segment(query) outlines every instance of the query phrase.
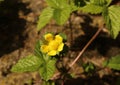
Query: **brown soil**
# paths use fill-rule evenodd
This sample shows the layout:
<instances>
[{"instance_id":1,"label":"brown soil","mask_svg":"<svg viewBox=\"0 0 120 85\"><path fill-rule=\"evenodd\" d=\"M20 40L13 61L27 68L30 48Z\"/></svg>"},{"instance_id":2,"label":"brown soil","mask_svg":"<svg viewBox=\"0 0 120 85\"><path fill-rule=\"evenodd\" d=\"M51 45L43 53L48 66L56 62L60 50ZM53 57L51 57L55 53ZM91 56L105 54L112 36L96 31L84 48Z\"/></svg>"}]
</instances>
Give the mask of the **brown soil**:
<instances>
[{"instance_id":1,"label":"brown soil","mask_svg":"<svg viewBox=\"0 0 120 85\"><path fill-rule=\"evenodd\" d=\"M33 52L36 41L41 38L42 35L47 32L52 32L57 33L62 32L66 34L68 38L68 39L67 43L70 48L70 51L64 59L63 63L70 63L77 55L82 49L85 45L100 27L102 27L104 23L102 17L98 15L94 16L86 14L80 12L74 13L71 16L71 24L72 26L70 28L69 21L63 26L57 26L53 20L45 27L38 33L36 29L37 21L42 9L46 6L46 3L42 0L3 0L5 1L1 3L0 8L0 85L41 85L41 79L38 73L36 72L18 73L14 73L10 72L11 67L21 58L22 58ZM120 73L119 71L115 71L108 68L104 69L102 69L101 65L104 60L110 58L110 57L115 55L120 54L120 36L118 36L115 40L110 37L108 32L106 29L100 33L98 37L97 37L83 54L80 60L72 67L71 72L76 75L75 78L71 79L65 78L65 85L119 85L120 77ZM83 72L82 63L86 63L90 61L95 64L96 70L91 72L90 74L86 73ZM61 81L62 80L58 80L56 84L56 85L60 85ZM119 2L115 2L113 3L117 3Z\"/></svg>"}]
</instances>

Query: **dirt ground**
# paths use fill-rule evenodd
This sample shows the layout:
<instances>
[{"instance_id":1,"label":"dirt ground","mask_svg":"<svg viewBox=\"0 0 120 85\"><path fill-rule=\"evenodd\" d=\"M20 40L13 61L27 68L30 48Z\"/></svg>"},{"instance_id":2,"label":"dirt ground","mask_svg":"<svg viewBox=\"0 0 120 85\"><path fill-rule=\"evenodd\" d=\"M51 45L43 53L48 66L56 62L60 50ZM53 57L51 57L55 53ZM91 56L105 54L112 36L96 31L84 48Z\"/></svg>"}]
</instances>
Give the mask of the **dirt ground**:
<instances>
[{"instance_id":1,"label":"dirt ground","mask_svg":"<svg viewBox=\"0 0 120 85\"><path fill-rule=\"evenodd\" d=\"M68 38L67 44L70 48L70 52L65 56L64 63L69 63L75 58L85 45L100 27L102 27L104 23L102 18L100 15L96 15L92 16L92 15L79 12L72 13L71 16L71 26L69 25L70 21L66 21L68 22L63 26L57 26L53 20L45 27L38 33L36 29L37 21L40 14L43 8L46 7L46 3L42 0L3 0L5 1L1 3L0 8L0 85L41 85L41 79L37 72L18 73L14 73L10 72L11 67L21 58L25 57L29 54L33 53L35 44L38 39L41 39L42 35L47 32L52 32L57 33L62 32L66 34ZM65 85L119 85L120 79L120 72L118 71L112 70L108 68L104 69L102 69L101 65L104 60L109 58L115 55L120 54L120 36L117 37L117 39L112 39L109 34L109 32L105 28L98 36L87 49L83 54L80 60L75 64L71 70L72 74L76 74L75 78L71 79L66 79L65 81ZM82 69L81 63L85 63L89 61L95 64L96 70L89 74L83 72L83 67ZM61 80L58 79L56 85L60 85ZM112 3L118 3L119 0L116 0L116 1ZM65 62L68 61L70 62Z\"/></svg>"}]
</instances>

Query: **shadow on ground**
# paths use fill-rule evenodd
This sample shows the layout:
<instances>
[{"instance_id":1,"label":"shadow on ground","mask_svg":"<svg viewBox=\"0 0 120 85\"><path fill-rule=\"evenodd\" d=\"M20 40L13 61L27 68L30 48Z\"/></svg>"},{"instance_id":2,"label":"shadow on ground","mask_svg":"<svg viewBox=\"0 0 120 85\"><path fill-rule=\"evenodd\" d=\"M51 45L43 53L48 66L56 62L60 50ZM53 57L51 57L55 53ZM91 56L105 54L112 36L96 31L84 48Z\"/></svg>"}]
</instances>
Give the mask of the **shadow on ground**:
<instances>
[{"instance_id":1,"label":"shadow on ground","mask_svg":"<svg viewBox=\"0 0 120 85\"><path fill-rule=\"evenodd\" d=\"M102 78L100 78L96 76L91 76L93 77L89 77L85 79L80 78L74 79L73 79L66 81L67 82L63 85L119 85L120 84L119 79L120 81L120 77L118 76L113 76L115 77L111 76L105 76Z\"/></svg>"},{"instance_id":2,"label":"shadow on ground","mask_svg":"<svg viewBox=\"0 0 120 85\"><path fill-rule=\"evenodd\" d=\"M93 50L97 49L100 54L105 55L106 55L108 51L112 48L119 48L115 50L114 49L113 54L116 50L116 52L119 51L118 54L120 51L120 35L117 35L119 36L115 39L114 39L108 35L108 33L101 31L99 35L97 37L90 45L87 49L89 50ZM80 24L81 28L82 26L82 30L85 34L86 35L81 35L75 38L73 42L74 42L71 46L71 50L74 51L81 51L83 48L93 36L97 31L98 30L98 26L96 25L97 26L92 26L91 23L93 23L93 19L86 15L81 15L79 16L83 18L85 22L81 23Z\"/></svg>"},{"instance_id":3,"label":"shadow on ground","mask_svg":"<svg viewBox=\"0 0 120 85\"><path fill-rule=\"evenodd\" d=\"M4 0L0 5L0 56L4 55L5 54L9 53L19 48L24 46L25 35L23 34L26 28L25 29L26 21L24 19L20 19L19 16L19 11L23 11L26 14L28 14L30 11L31 10L26 8L27 5L22 3L18 0Z\"/></svg>"}]
</instances>

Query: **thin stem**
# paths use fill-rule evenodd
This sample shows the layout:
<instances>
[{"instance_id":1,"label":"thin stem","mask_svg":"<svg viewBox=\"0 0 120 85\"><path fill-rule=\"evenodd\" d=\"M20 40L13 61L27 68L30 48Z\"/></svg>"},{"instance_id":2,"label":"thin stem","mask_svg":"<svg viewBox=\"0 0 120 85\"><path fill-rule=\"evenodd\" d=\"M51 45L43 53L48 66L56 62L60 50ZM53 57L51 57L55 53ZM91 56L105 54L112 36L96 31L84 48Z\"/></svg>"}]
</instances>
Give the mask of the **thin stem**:
<instances>
[{"instance_id":1,"label":"thin stem","mask_svg":"<svg viewBox=\"0 0 120 85\"><path fill-rule=\"evenodd\" d=\"M87 48L98 35L101 31L103 28L99 28L95 34L94 35L84 47L82 50L83 51L80 51L78 55L75 59L69 66L70 68L74 65L84 52Z\"/></svg>"}]
</instances>

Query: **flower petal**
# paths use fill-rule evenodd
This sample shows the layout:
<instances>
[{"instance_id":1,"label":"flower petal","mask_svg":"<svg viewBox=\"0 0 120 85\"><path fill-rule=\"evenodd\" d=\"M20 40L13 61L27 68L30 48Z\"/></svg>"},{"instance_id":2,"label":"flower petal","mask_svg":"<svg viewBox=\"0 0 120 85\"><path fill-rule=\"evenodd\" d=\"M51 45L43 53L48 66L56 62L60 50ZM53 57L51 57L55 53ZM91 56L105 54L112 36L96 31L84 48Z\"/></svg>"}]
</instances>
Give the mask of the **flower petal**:
<instances>
[{"instance_id":1,"label":"flower petal","mask_svg":"<svg viewBox=\"0 0 120 85\"><path fill-rule=\"evenodd\" d=\"M60 35L56 35L55 38L56 41L60 43L64 40L63 39Z\"/></svg>"},{"instance_id":2,"label":"flower petal","mask_svg":"<svg viewBox=\"0 0 120 85\"><path fill-rule=\"evenodd\" d=\"M59 43L57 41L53 40L49 42L49 49L52 50L57 50L59 45Z\"/></svg>"},{"instance_id":3,"label":"flower petal","mask_svg":"<svg viewBox=\"0 0 120 85\"><path fill-rule=\"evenodd\" d=\"M49 50L48 46L46 45L41 45L41 50L42 52L47 53Z\"/></svg>"},{"instance_id":4,"label":"flower petal","mask_svg":"<svg viewBox=\"0 0 120 85\"><path fill-rule=\"evenodd\" d=\"M48 54L50 56L54 56L58 53L57 52L56 50L51 50L53 51L49 51Z\"/></svg>"},{"instance_id":5,"label":"flower petal","mask_svg":"<svg viewBox=\"0 0 120 85\"><path fill-rule=\"evenodd\" d=\"M61 43L58 48L57 51L59 51L59 52L63 50L64 44L65 43Z\"/></svg>"},{"instance_id":6,"label":"flower petal","mask_svg":"<svg viewBox=\"0 0 120 85\"><path fill-rule=\"evenodd\" d=\"M47 33L44 37L47 42L48 40L48 42L54 39L52 38L54 37L51 33Z\"/></svg>"}]
</instances>

